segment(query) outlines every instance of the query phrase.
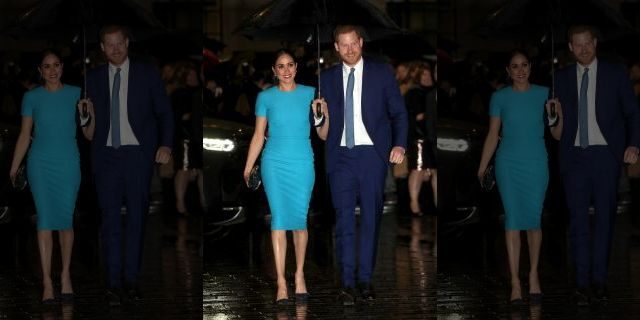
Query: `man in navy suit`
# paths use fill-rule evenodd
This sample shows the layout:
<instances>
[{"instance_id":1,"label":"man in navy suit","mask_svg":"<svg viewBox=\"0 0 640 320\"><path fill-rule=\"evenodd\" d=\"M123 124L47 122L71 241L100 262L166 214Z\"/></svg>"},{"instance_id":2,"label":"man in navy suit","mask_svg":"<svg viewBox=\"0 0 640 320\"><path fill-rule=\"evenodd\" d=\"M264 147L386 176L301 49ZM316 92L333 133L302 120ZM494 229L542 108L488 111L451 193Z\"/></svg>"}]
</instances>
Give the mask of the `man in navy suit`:
<instances>
[{"instance_id":1,"label":"man in navy suit","mask_svg":"<svg viewBox=\"0 0 640 320\"><path fill-rule=\"evenodd\" d=\"M552 135L559 140L559 165L564 184L569 215L571 248L576 274L576 290L573 297L577 305L586 306L593 299L600 301L607 301L606 284L613 226L617 207L617 191L622 163L633 163L637 162L640 143L640 112L634 93L623 68L596 58L597 35L590 26L574 26L569 31L569 48L578 63L558 71L556 75L555 90L558 98L549 100L558 104L557 119L550 119ZM595 208L593 236L590 238L590 221L588 213L591 202ZM547 103L547 112L551 114L550 103Z\"/></svg>"},{"instance_id":2,"label":"man in navy suit","mask_svg":"<svg viewBox=\"0 0 640 320\"><path fill-rule=\"evenodd\" d=\"M173 141L174 122L169 100L159 73L153 66L130 60L128 56L129 37L126 29L121 26L106 26L100 31L101 47L109 63L96 68L89 73L87 79L88 100L80 100L79 108L86 102L92 119L83 129L85 136L92 141L92 168L95 178L99 205L102 212L101 236L106 265L108 290L107 297L111 305L119 305L124 297L132 300L139 299L138 280L146 215L149 207L149 192L154 163L166 163L170 160ZM127 210L123 228L121 219L121 208L124 203ZM125 241L123 262L121 250L123 235ZM121 277L124 270L124 282Z\"/></svg>"},{"instance_id":3,"label":"man in navy suit","mask_svg":"<svg viewBox=\"0 0 640 320\"><path fill-rule=\"evenodd\" d=\"M340 26L334 31L335 48L343 62L321 73L321 91L324 95L324 100L315 100L314 103L323 103L324 123L318 130L320 137L326 140L327 171L333 204L336 211L336 252L342 279L342 288L339 298L344 305L354 305L356 296L356 284L360 289L360 296L366 300L375 299L371 283L376 256L379 221L382 215L385 177L389 163L403 162L407 140L408 120L404 103L390 66L362 58L363 39L361 29L356 26ZM360 225L358 237L356 231L355 206L360 202Z\"/></svg>"}]
</instances>

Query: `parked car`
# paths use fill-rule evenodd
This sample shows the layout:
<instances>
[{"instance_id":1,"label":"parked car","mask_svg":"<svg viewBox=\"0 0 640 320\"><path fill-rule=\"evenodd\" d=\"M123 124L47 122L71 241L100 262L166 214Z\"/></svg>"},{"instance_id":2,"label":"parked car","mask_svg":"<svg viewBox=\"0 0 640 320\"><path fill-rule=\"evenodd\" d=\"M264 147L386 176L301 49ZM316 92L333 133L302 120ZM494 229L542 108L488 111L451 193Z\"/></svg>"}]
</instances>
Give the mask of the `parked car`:
<instances>
[{"instance_id":1,"label":"parked car","mask_svg":"<svg viewBox=\"0 0 640 320\"><path fill-rule=\"evenodd\" d=\"M203 121L203 159L204 191L209 208L204 219L206 233L206 227L242 222L247 216L253 205L259 202L262 192L249 190L245 185L242 177L247 154L251 138L253 134L253 127L236 122L205 117Z\"/></svg>"},{"instance_id":2,"label":"parked car","mask_svg":"<svg viewBox=\"0 0 640 320\"><path fill-rule=\"evenodd\" d=\"M6 224L12 221L15 217L17 213L17 208L24 208L25 202L30 201L30 193L28 186L24 189L20 191L15 190L12 186L9 177L9 172L18 135L20 128L15 125L3 122L0 122L0 224Z\"/></svg>"},{"instance_id":3,"label":"parked car","mask_svg":"<svg viewBox=\"0 0 640 320\"><path fill-rule=\"evenodd\" d=\"M440 216L439 223L445 230L449 227L478 222L484 205L487 199L491 198L496 189L488 193L482 191L476 175L487 130L487 127L471 122L450 118L440 117L437 123L438 178Z\"/></svg>"}]
</instances>

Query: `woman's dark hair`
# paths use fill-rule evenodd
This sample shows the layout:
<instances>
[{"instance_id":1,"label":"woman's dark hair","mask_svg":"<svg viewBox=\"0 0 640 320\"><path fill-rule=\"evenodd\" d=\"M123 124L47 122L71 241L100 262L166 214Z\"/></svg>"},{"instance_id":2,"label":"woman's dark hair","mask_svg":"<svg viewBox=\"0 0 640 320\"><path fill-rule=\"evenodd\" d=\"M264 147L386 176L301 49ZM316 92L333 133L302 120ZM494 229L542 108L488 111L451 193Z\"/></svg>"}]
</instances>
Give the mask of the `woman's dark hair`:
<instances>
[{"instance_id":1,"label":"woman's dark hair","mask_svg":"<svg viewBox=\"0 0 640 320\"><path fill-rule=\"evenodd\" d=\"M529 56L524 50L518 48L511 51L510 52L508 56L508 59L506 63L507 69L510 65L510 63L513 58L518 55L520 55L524 56L527 61L531 64L531 60Z\"/></svg>"},{"instance_id":2,"label":"woman's dark hair","mask_svg":"<svg viewBox=\"0 0 640 320\"><path fill-rule=\"evenodd\" d=\"M41 52L40 57L39 66L45 58L50 55L54 55L56 57L62 62L62 58L59 52L51 48L46 48L48 49L45 49Z\"/></svg>"},{"instance_id":3,"label":"woman's dark hair","mask_svg":"<svg viewBox=\"0 0 640 320\"><path fill-rule=\"evenodd\" d=\"M276 51L273 56L273 62L272 66L275 66L277 60L283 55L289 55L296 63L294 54L289 50L285 48L281 48Z\"/></svg>"}]
</instances>

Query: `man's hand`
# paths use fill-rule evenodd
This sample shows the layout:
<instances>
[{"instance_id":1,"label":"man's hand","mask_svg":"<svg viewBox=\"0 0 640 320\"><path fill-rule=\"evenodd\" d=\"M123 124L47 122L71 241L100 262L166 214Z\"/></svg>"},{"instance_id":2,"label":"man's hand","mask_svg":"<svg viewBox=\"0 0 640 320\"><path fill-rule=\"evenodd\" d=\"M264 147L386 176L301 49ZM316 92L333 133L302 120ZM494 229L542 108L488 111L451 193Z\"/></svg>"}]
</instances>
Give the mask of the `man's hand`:
<instances>
[{"instance_id":1,"label":"man's hand","mask_svg":"<svg viewBox=\"0 0 640 320\"><path fill-rule=\"evenodd\" d=\"M159 147L156 153L156 157L155 160L157 163L164 164L168 163L171 157L171 150L170 148L165 146L160 146L162 147Z\"/></svg>"},{"instance_id":2,"label":"man's hand","mask_svg":"<svg viewBox=\"0 0 640 320\"><path fill-rule=\"evenodd\" d=\"M405 149L401 147L395 146L397 147L393 147L390 153L390 156L389 161L392 163L397 164L401 163L404 159Z\"/></svg>"},{"instance_id":3,"label":"man's hand","mask_svg":"<svg viewBox=\"0 0 640 320\"><path fill-rule=\"evenodd\" d=\"M640 151L637 147L633 146L629 146L625 151L624 156L624 162L630 164L635 164L638 160L638 155Z\"/></svg>"},{"instance_id":4,"label":"man's hand","mask_svg":"<svg viewBox=\"0 0 640 320\"><path fill-rule=\"evenodd\" d=\"M86 98L88 99L83 99L79 100L77 105L78 111L81 117L84 117L84 111L86 111L87 115L88 116L94 117L95 115L94 108L93 104L90 99ZM86 110L85 109L86 106Z\"/></svg>"}]
</instances>

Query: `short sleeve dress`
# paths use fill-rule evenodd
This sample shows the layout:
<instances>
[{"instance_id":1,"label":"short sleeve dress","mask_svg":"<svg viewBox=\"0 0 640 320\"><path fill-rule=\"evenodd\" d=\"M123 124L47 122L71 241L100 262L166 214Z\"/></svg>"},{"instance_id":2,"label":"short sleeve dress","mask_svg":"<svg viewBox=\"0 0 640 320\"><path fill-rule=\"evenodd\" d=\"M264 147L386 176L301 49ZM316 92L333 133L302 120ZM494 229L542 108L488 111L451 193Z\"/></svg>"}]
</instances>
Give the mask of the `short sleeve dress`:
<instances>
[{"instance_id":1,"label":"short sleeve dress","mask_svg":"<svg viewBox=\"0 0 640 320\"><path fill-rule=\"evenodd\" d=\"M80 180L80 160L76 137L76 106L80 96L80 88L65 84L61 89L51 92L40 86L25 93L22 105L22 115L33 118L33 128L32 141L27 159L27 176L37 212L37 229L42 230L62 230L71 229L73 225L73 217Z\"/></svg>"},{"instance_id":2,"label":"short sleeve dress","mask_svg":"<svg viewBox=\"0 0 640 320\"><path fill-rule=\"evenodd\" d=\"M271 230L302 230L307 228L307 215L315 178L313 153L310 138L310 105L314 96L314 88L298 84L293 91L282 91L276 86L270 88L259 93L256 103L256 117L266 117L268 126L267 140L261 158L261 176L271 212Z\"/></svg>"},{"instance_id":3,"label":"short sleeve dress","mask_svg":"<svg viewBox=\"0 0 640 320\"><path fill-rule=\"evenodd\" d=\"M508 86L497 91L492 95L490 106L490 116L500 118L502 125L502 134L495 160L496 180L505 211L505 230L531 230L540 228L542 210L549 178L548 167L548 158L544 140L544 106L548 96L548 88L532 84L527 91L519 92Z\"/></svg>"}]
</instances>

